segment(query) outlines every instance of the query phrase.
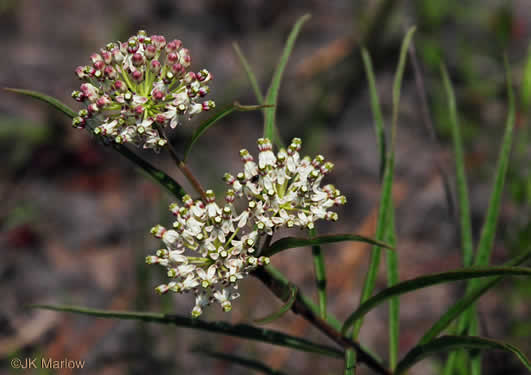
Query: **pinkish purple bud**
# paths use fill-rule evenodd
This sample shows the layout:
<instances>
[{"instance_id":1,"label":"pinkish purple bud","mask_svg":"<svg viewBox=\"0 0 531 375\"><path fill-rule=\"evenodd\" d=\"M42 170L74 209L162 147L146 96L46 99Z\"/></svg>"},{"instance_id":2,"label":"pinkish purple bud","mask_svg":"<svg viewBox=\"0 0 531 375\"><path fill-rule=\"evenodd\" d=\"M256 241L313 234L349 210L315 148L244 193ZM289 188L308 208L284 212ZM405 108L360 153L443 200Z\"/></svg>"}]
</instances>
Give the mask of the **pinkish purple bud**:
<instances>
[{"instance_id":1,"label":"pinkish purple bud","mask_svg":"<svg viewBox=\"0 0 531 375\"><path fill-rule=\"evenodd\" d=\"M104 96L101 97L96 100L96 105L100 108L101 108L105 106L111 102L111 101L108 97Z\"/></svg>"},{"instance_id":2,"label":"pinkish purple bud","mask_svg":"<svg viewBox=\"0 0 531 375\"><path fill-rule=\"evenodd\" d=\"M110 64L112 61L112 55L109 51L105 50L102 50L101 53L101 55L105 64Z\"/></svg>"},{"instance_id":3,"label":"pinkish purple bud","mask_svg":"<svg viewBox=\"0 0 531 375\"><path fill-rule=\"evenodd\" d=\"M152 59L156 54L157 50L156 46L151 44L152 45L148 45L145 49L145 55L148 59Z\"/></svg>"},{"instance_id":4,"label":"pinkish purple bud","mask_svg":"<svg viewBox=\"0 0 531 375\"><path fill-rule=\"evenodd\" d=\"M165 116L161 114L158 114L155 118L155 122L162 125L165 124L165 123L167 120Z\"/></svg>"},{"instance_id":5,"label":"pinkish purple bud","mask_svg":"<svg viewBox=\"0 0 531 375\"><path fill-rule=\"evenodd\" d=\"M88 111L90 115L91 113L91 115L96 113L100 111L99 110L98 106L94 103L90 104L87 108Z\"/></svg>"},{"instance_id":6,"label":"pinkish purple bud","mask_svg":"<svg viewBox=\"0 0 531 375\"><path fill-rule=\"evenodd\" d=\"M178 62L179 58L178 54L173 52L169 53L168 53L167 57L167 61L171 64Z\"/></svg>"},{"instance_id":7,"label":"pinkish purple bud","mask_svg":"<svg viewBox=\"0 0 531 375\"><path fill-rule=\"evenodd\" d=\"M123 61L124 57L120 49L118 48L114 48L111 52L113 59L114 62L118 64L119 64Z\"/></svg>"},{"instance_id":8,"label":"pinkish purple bud","mask_svg":"<svg viewBox=\"0 0 531 375\"><path fill-rule=\"evenodd\" d=\"M153 35L152 37L151 35L152 42L158 50L159 50L165 47L166 45L166 41L164 37L165 36L157 35Z\"/></svg>"},{"instance_id":9,"label":"pinkish purple bud","mask_svg":"<svg viewBox=\"0 0 531 375\"><path fill-rule=\"evenodd\" d=\"M84 71L84 67L82 66L78 66L75 70L75 72L76 76L80 79L82 79L86 77L86 75Z\"/></svg>"},{"instance_id":10,"label":"pinkish purple bud","mask_svg":"<svg viewBox=\"0 0 531 375\"><path fill-rule=\"evenodd\" d=\"M140 105L134 108L134 110L135 114L139 116L141 116L142 115L144 111L144 107L141 105Z\"/></svg>"},{"instance_id":11,"label":"pinkish purple bud","mask_svg":"<svg viewBox=\"0 0 531 375\"><path fill-rule=\"evenodd\" d=\"M172 72L178 75L184 72L185 70L183 66L181 64L177 63L178 64L173 64L171 67Z\"/></svg>"},{"instance_id":12,"label":"pinkish purple bud","mask_svg":"<svg viewBox=\"0 0 531 375\"><path fill-rule=\"evenodd\" d=\"M209 93L209 87L207 86L205 86L200 88L198 93L200 97L203 97Z\"/></svg>"},{"instance_id":13,"label":"pinkish purple bud","mask_svg":"<svg viewBox=\"0 0 531 375\"><path fill-rule=\"evenodd\" d=\"M190 66L191 62L191 58L189 50L185 48L184 48L179 51L179 53L180 63L185 67L186 67Z\"/></svg>"},{"instance_id":14,"label":"pinkish purple bud","mask_svg":"<svg viewBox=\"0 0 531 375\"><path fill-rule=\"evenodd\" d=\"M169 55L169 53L177 51L181 46L182 45L181 41L177 40L174 40L166 44L166 51Z\"/></svg>"},{"instance_id":15,"label":"pinkish purple bud","mask_svg":"<svg viewBox=\"0 0 531 375\"><path fill-rule=\"evenodd\" d=\"M116 79L118 74L117 73L115 69L111 66L109 66L109 65L105 67L104 72L107 77L112 80Z\"/></svg>"},{"instance_id":16,"label":"pinkish purple bud","mask_svg":"<svg viewBox=\"0 0 531 375\"><path fill-rule=\"evenodd\" d=\"M195 73L193 72L188 72L183 78L185 83L188 84L189 84L196 80L197 78Z\"/></svg>"},{"instance_id":17,"label":"pinkish purple bud","mask_svg":"<svg viewBox=\"0 0 531 375\"><path fill-rule=\"evenodd\" d=\"M141 66L144 62L144 57L142 54L138 53L134 53L132 56L132 62L135 67L137 67Z\"/></svg>"},{"instance_id":18,"label":"pinkish purple bud","mask_svg":"<svg viewBox=\"0 0 531 375\"><path fill-rule=\"evenodd\" d=\"M159 61L157 60L152 60L150 63L150 68L151 72L152 72L158 75L161 69L161 65Z\"/></svg>"},{"instance_id":19,"label":"pinkish purple bud","mask_svg":"<svg viewBox=\"0 0 531 375\"><path fill-rule=\"evenodd\" d=\"M155 101L160 101L164 99L164 93L162 91L155 89L152 94L152 96Z\"/></svg>"},{"instance_id":20,"label":"pinkish purple bud","mask_svg":"<svg viewBox=\"0 0 531 375\"><path fill-rule=\"evenodd\" d=\"M103 60L101 56L99 54L95 53L91 55L90 58L92 60L93 64L99 61L102 61Z\"/></svg>"},{"instance_id":21,"label":"pinkish purple bud","mask_svg":"<svg viewBox=\"0 0 531 375\"><path fill-rule=\"evenodd\" d=\"M131 76L135 82L142 82L143 80L143 72L139 70L136 70L131 73Z\"/></svg>"},{"instance_id":22,"label":"pinkish purple bud","mask_svg":"<svg viewBox=\"0 0 531 375\"><path fill-rule=\"evenodd\" d=\"M125 92L127 91L127 87L125 83L126 82L120 81L122 80L118 80L114 82L114 89L121 92Z\"/></svg>"},{"instance_id":23,"label":"pinkish purple bud","mask_svg":"<svg viewBox=\"0 0 531 375\"><path fill-rule=\"evenodd\" d=\"M100 61L96 61L93 65L96 70L102 70L105 66L105 64L103 60L98 60Z\"/></svg>"},{"instance_id":24,"label":"pinkish purple bud","mask_svg":"<svg viewBox=\"0 0 531 375\"><path fill-rule=\"evenodd\" d=\"M129 39L127 43L127 52L131 54L135 53L138 49L139 48L139 44L135 37L133 37Z\"/></svg>"}]
</instances>

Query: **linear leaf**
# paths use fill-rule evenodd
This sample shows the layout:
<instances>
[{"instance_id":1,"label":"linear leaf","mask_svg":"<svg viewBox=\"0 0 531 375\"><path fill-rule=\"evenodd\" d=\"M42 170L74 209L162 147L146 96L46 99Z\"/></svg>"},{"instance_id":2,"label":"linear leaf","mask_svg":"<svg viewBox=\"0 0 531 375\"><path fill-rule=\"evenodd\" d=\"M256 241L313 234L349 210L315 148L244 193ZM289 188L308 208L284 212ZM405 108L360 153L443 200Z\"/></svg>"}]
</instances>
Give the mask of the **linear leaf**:
<instances>
[{"instance_id":1,"label":"linear leaf","mask_svg":"<svg viewBox=\"0 0 531 375\"><path fill-rule=\"evenodd\" d=\"M387 248L392 249L388 244L364 236L353 234L338 234L334 235L325 235L309 238L285 237L275 242L263 251L262 255L266 256L270 256L287 249L309 246L313 246L331 243L349 241L362 242Z\"/></svg>"},{"instance_id":2,"label":"linear leaf","mask_svg":"<svg viewBox=\"0 0 531 375\"><path fill-rule=\"evenodd\" d=\"M262 105L264 101L264 98L260 88L257 82L256 77L245 56L239 47L238 43L234 42L233 44L233 48L239 59L245 71L258 102Z\"/></svg>"},{"instance_id":3,"label":"linear leaf","mask_svg":"<svg viewBox=\"0 0 531 375\"><path fill-rule=\"evenodd\" d=\"M400 100L401 87L407 58L407 52L415 31L415 27L411 27L408 31L402 42L398 65L395 75L393 87L393 107L391 131L391 146L385 159L382 180L382 189L378 214L375 236L377 240L383 240L388 234L394 237L394 233L387 232L390 215L394 215L394 210L392 200L392 190L394 175L395 151L394 153L395 138L398 119ZM360 299L361 305L372 296L380 261L381 249L376 245L371 253L369 264L369 268L366 275ZM345 375L353 374L353 370L356 365L356 359L355 354L350 350L345 351ZM356 322L352 331L352 338L356 339L361 329L363 321L361 319ZM390 328L394 331L390 339L398 338L398 323ZM391 308L392 312L395 316L398 312L398 303L395 301ZM390 349L394 351L394 349L397 345L391 344ZM392 267L397 265L393 262ZM398 273L391 271L395 275Z\"/></svg>"},{"instance_id":4,"label":"linear leaf","mask_svg":"<svg viewBox=\"0 0 531 375\"><path fill-rule=\"evenodd\" d=\"M377 93L373 67L370 55L366 48L362 48L361 52L365 70L368 82L371 101L371 108L374 120L374 126L380 158L380 174L383 178L384 169L386 164L386 140L385 136L383 115L381 109L378 92Z\"/></svg>"},{"instance_id":5,"label":"linear leaf","mask_svg":"<svg viewBox=\"0 0 531 375\"><path fill-rule=\"evenodd\" d=\"M462 349L493 350L502 350L509 351L516 355L519 360L525 365L528 370L531 370L531 365L529 361L523 353L519 349L512 345L494 340L480 337L462 336L443 336L425 344L416 346L408 352L398 365L395 374L399 374L403 373L415 364L430 355L441 352L452 351Z\"/></svg>"},{"instance_id":6,"label":"linear leaf","mask_svg":"<svg viewBox=\"0 0 531 375\"><path fill-rule=\"evenodd\" d=\"M292 306L296 299L297 293L297 288L293 286L291 288L291 294L287 302L277 311L265 317L256 319L254 321L255 324L267 324L272 322L276 320L282 316L288 311L290 310Z\"/></svg>"},{"instance_id":7,"label":"linear leaf","mask_svg":"<svg viewBox=\"0 0 531 375\"><path fill-rule=\"evenodd\" d=\"M473 279L492 276L509 275L522 275L531 276L531 268L521 267L491 267L472 267L464 268L454 271L440 273L422 276L412 279L404 281L392 287L383 290L369 299L359 306L357 310L348 317L343 326L342 331L344 333L359 319L376 306L394 296L400 295L435 285L455 281Z\"/></svg>"},{"instance_id":8,"label":"linear leaf","mask_svg":"<svg viewBox=\"0 0 531 375\"><path fill-rule=\"evenodd\" d=\"M274 141L275 139L275 119L277 102L280 85L285 68L295 43L297 37L300 30L306 21L310 19L311 15L307 14L298 19L298 20L291 31L286 42L283 52L275 71L266 95L265 103L275 106L264 111L264 137Z\"/></svg>"},{"instance_id":9,"label":"linear leaf","mask_svg":"<svg viewBox=\"0 0 531 375\"><path fill-rule=\"evenodd\" d=\"M470 207L467 182L465 170L465 164L462 138L457 113L455 95L445 66L441 63L441 72L446 93L448 100L448 108L450 116L450 123L455 156L457 189L459 206L460 231L461 239L461 244L463 252L463 265L466 267L472 265L473 257L473 244L470 211Z\"/></svg>"},{"instance_id":10,"label":"linear leaf","mask_svg":"<svg viewBox=\"0 0 531 375\"><path fill-rule=\"evenodd\" d=\"M194 133L188 142L187 146L185 147L184 160L186 161L191 150L194 145L201 136L213 125L218 121L235 111L252 111L261 109L271 107L270 105L242 105L235 101L234 103L226 107L216 114L202 123Z\"/></svg>"},{"instance_id":11,"label":"linear leaf","mask_svg":"<svg viewBox=\"0 0 531 375\"><path fill-rule=\"evenodd\" d=\"M49 104L71 118L77 117L77 113L59 100L55 98L36 91L22 89L10 88L5 88L5 90L11 92L24 95L35 98L39 100Z\"/></svg>"},{"instance_id":12,"label":"linear leaf","mask_svg":"<svg viewBox=\"0 0 531 375\"><path fill-rule=\"evenodd\" d=\"M340 358L343 356L342 351L332 347L313 343L307 340L293 336L277 331L259 328L244 324L238 324L234 325L224 322L208 322L196 319L170 314L129 311L119 311L92 309L75 306L51 305L32 305L31 307L64 312L68 312L104 318L123 319L174 325L180 327L194 329L243 338L281 346L290 347L302 351L320 354L327 356Z\"/></svg>"},{"instance_id":13,"label":"linear leaf","mask_svg":"<svg viewBox=\"0 0 531 375\"><path fill-rule=\"evenodd\" d=\"M191 352L198 354L220 360L231 362L249 369L257 371L265 374L274 375L284 375L284 373L280 371L271 369L263 363L256 360L230 354L219 352L207 350L200 348L194 348Z\"/></svg>"}]
</instances>

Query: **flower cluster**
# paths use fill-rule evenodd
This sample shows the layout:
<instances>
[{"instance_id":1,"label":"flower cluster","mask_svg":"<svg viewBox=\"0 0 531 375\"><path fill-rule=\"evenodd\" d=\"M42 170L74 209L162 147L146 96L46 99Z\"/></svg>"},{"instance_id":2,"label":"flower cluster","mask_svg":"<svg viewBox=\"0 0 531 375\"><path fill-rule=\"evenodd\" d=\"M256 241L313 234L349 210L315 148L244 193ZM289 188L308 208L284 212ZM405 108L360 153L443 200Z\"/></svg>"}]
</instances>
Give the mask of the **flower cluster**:
<instances>
[{"instance_id":1,"label":"flower cluster","mask_svg":"<svg viewBox=\"0 0 531 375\"><path fill-rule=\"evenodd\" d=\"M147 257L146 262L150 264L159 264L167 268L170 283L160 285L155 289L160 293L171 291L179 293L193 292L197 299L191 315L198 317L206 306L217 300L225 312L232 309L231 300L238 298L237 281L257 267L269 263L269 258L259 255L259 245L268 236L272 236L275 230L284 227L296 227L312 229L316 220L323 219L336 221L339 216L329 208L346 203L346 198L332 185L320 186L323 177L331 171L333 164L324 160L320 155L312 159L300 156L301 140L295 137L287 150L280 150L275 156L270 140L260 138L258 142L259 154L257 164L247 150L240 150L245 169L234 177L227 173L224 178L230 186L225 196L225 203L222 208L216 203L214 194L210 189L206 193L206 201L194 200L187 194L182 200L182 205L171 203L170 210L177 218L171 230L157 224L150 232L162 240L166 247ZM243 210L238 213L234 203L237 197L243 198L246 203Z\"/></svg>"},{"instance_id":2,"label":"flower cluster","mask_svg":"<svg viewBox=\"0 0 531 375\"><path fill-rule=\"evenodd\" d=\"M157 151L167 142L160 130L168 125L175 129L182 116L191 116L214 107L214 101L200 101L209 91L208 82L212 79L212 75L204 69L196 73L188 70L191 60L188 49L183 48L180 40L166 41L164 37L157 35L147 36L145 31L139 31L137 35L129 38L127 42L112 42L91 56L92 65L78 67L75 72L82 83L79 90L72 93L73 99L86 105L73 120L73 126L81 128L87 126L97 135L103 136L106 141L113 141L117 143L130 143Z\"/></svg>"},{"instance_id":3,"label":"flower cluster","mask_svg":"<svg viewBox=\"0 0 531 375\"><path fill-rule=\"evenodd\" d=\"M159 264L167 268L168 277L172 279L168 284L159 285L155 290L161 294L170 291L180 293L192 291L196 296L195 306L192 311L192 316L197 317L203 312L203 308L216 300L226 312L232 309L231 301L239 296L237 281L243 277L258 266L268 264L269 258L262 256L254 256L259 235L252 224L241 215L237 215L233 203L236 195L230 190L226 193L224 208L218 207L213 191L207 190L207 203L200 200L194 201L188 194L182 198L182 207L176 203L170 204L170 210L176 217L173 228L169 230L160 225L154 226L150 232L165 243L166 249L158 250L155 255L148 256L145 261L149 264ZM185 252L197 253L192 256L186 255Z\"/></svg>"},{"instance_id":4,"label":"flower cluster","mask_svg":"<svg viewBox=\"0 0 531 375\"><path fill-rule=\"evenodd\" d=\"M238 195L243 196L249 201L249 206L255 207L249 210L248 214L254 217L258 227L270 236L274 229L280 227L296 227L313 229L315 220L322 219L336 221L338 217L337 213L328 210L334 206L346 204L346 198L332 185L320 186L322 179L333 169L333 163L325 161L323 156L319 155L312 159L308 156L301 158L299 153L302 143L299 138L294 138L286 151L282 149L275 155L272 150L272 145L270 139L260 138L258 142L259 154L257 163L249 152L245 148L240 151L241 160L244 164L244 170L236 175L225 174L224 179Z\"/></svg>"}]
</instances>

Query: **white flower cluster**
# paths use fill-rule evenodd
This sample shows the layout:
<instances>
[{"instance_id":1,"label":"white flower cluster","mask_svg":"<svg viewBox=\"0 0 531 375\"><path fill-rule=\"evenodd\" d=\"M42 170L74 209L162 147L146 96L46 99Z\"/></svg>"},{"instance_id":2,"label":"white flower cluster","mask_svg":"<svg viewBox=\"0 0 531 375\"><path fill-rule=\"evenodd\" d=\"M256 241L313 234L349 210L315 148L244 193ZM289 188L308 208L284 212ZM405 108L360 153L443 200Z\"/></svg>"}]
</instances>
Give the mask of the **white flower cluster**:
<instances>
[{"instance_id":1,"label":"white flower cluster","mask_svg":"<svg viewBox=\"0 0 531 375\"><path fill-rule=\"evenodd\" d=\"M165 243L166 249L159 250L153 255L146 258L147 264L159 264L167 268L168 276L173 280L166 284L159 285L155 290L161 294L170 291L180 293L193 291L196 296L195 306L192 311L192 316L197 317L202 314L204 307L216 301L220 304L224 311L230 311L232 307L231 301L239 296L237 281L258 266L268 264L270 259L264 256L256 257L254 255L259 235L253 225L241 215L236 215L233 203L235 198L234 191L228 190L225 199L226 203L223 208L218 206L213 192L209 189L206 193L208 199L206 204L200 200L194 201L187 195L183 197L183 207L174 202L170 206L170 210L177 218L173 225L173 229L168 230L160 225L154 226L150 232ZM193 253L198 256L189 256L184 252Z\"/></svg>"},{"instance_id":2,"label":"white flower cluster","mask_svg":"<svg viewBox=\"0 0 531 375\"><path fill-rule=\"evenodd\" d=\"M299 155L302 143L299 138L294 138L286 151L282 149L275 155L272 150L271 140L261 137L258 141L259 154L257 164L249 152L245 149L240 150L240 154L244 167L244 171L239 173L235 177L227 173L224 177L226 181L238 195L245 196L252 208L248 212L254 219L260 231L271 235L274 229L280 227L296 227L313 229L315 220L322 219L336 221L338 217L337 213L328 210L334 206L346 204L346 198L332 185L320 186L322 179L333 169L333 163L327 162L321 154L312 159L307 156L303 158Z\"/></svg>"},{"instance_id":3,"label":"white flower cluster","mask_svg":"<svg viewBox=\"0 0 531 375\"><path fill-rule=\"evenodd\" d=\"M198 101L209 92L208 82L212 79L212 75L204 69L196 73L187 71L191 63L190 55L188 49L182 47L180 39L167 42L163 36L157 35L148 36L144 31L139 31L137 35L129 38L127 42L112 42L91 56L92 65L80 66L76 69L76 74L81 81L80 91L74 91L72 95L74 99L86 105L73 120L73 127L83 128L87 126L97 135L101 136L107 141L113 141L117 143L130 143L157 151L166 144L166 140L160 133L160 128L168 126L175 128L182 116L191 116L215 107L214 101Z\"/></svg>"},{"instance_id":4,"label":"white flower cluster","mask_svg":"<svg viewBox=\"0 0 531 375\"><path fill-rule=\"evenodd\" d=\"M323 219L336 221L339 215L329 209L347 201L333 185L320 186L322 178L333 169L333 164L324 160L320 155L313 159L300 157L301 140L295 137L287 150L280 150L275 156L270 140L261 138L257 142L260 151L257 164L247 150L240 150L245 169L234 177L227 173L224 178L231 187L226 193L225 204L222 208L216 204L214 193L210 190L206 191L207 201L194 200L187 194L182 201L183 205L171 204L170 211L178 218L169 230L160 225L155 226L150 232L161 239L167 247L147 257L146 262L150 264L159 264L167 268L171 281L156 288L159 293L171 291L179 293L194 291L197 300L191 314L197 318L206 306L217 300L225 312L232 309L231 300L238 298L237 281L257 267L269 263L269 258L256 255L258 246L268 236L272 236L274 231L282 227L296 227L312 229L316 220ZM247 207L238 214L234 204L236 197L245 198Z\"/></svg>"}]
</instances>

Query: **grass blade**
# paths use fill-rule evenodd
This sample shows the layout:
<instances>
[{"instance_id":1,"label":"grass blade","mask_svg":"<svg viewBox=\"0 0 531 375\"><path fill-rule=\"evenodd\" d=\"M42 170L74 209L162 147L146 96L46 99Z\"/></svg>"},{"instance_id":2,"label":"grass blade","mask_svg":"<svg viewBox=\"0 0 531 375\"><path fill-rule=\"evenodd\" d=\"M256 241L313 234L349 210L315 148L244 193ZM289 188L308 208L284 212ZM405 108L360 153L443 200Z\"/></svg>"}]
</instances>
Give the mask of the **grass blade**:
<instances>
[{"instance_id":1,"label":"grass blade","mask_svg":"<svg viewBox=\"0 0 531 375\"><path fill-rule=\"evenodd\" d=\"M531 45L530 43L528 50L526 61L523 74L521 90L521 99L522 109L524 113L528 113L531 109Z\"/></svg>"},{"instance_id":2,"label":"grass blade","mask_svg":"<svg viewBox=\"0 0 531 375\"><path fill-rule=\"evenodd\" d=\"M255 319L254 322L256 324L267 324L272 322L276 320L285 314L286 312L290 310L292 306L296 299L297 293L297 288L293 286L292 288L291 286L291 295L286 303L277 311L263 318Z\"/></svg>"},{"instance_id":3,"label":"grass blade","mask_svg":"<svg viewBox=\"0 0 531 375\"><path fill-rule=\"evenodd\" d=\"M316 284L318 294L319 308L319 315L322 319L326 320L327 310L326 306L327 302L326 286L327 282L326 277L326 269L324 260L324 256L319 245L312 245L312 253L313 259ZM311 229L309 234L313 237L317 236L315 229Z\"/></svg>"},{"instance_id":4,"label":"grass blade","mask_svg":"<svg viewBox=\"0 0 531 375\"><path fill-rule=\"evenodd\" d=\"M384 127L383 115L381 109L379 98L376 86L373 67L370 55L366 48L362 48L361 53L364 66L368 82L371 101L371 108L374 120L374 126L380 158L380 176L383 177L385 165L386 165L386 141Z\"/></svg>"},{"instance_id":5,"label":"grass blade","mask_svg":"<svg viewBox=\"0 0 531 375\"><path fill-rule=\"evenodd\" d=\"M465 170L465 164L462 138L457 113L455 95L445 66L441 64L441 71L443 82L448 100L448 108L450 116L450 124L454 149L456 168L456 177L458 198L461 240L461 244L463 251L463 265L466 267L472 265L473 257L473 244L470 211L470 207L467 182Z\"/></svg>"},{"instance_id":6,"label":"grass blade","mask_svg":"<svg viewBox=\"0 0 531 375\"><path fill-rule=\"evenodd\" d=\"M249 325L241 324L234 325L224 322L208 322L191 318L170 314L128 311L119 311L92 309L74 306L48 305L34 305L30 307L57 311L74 313L96 317L133 320L163 324L174 325L180 327L193 329L243 338L267 343L280 346L290 347L297 350L333 357L341 358L343 355L342 351L332 347L313 343L307 340L293 336L277 331L254 327Z\"/></svg>"},{"instance_id":7,"label":"grass blade","mask_svg":"<svg viewBox=\"0 0 531 375\"><path fill-rule=\"evenodd\" d=\"M520 275L531 276L531 268L523 267L491 267L474 267L464 268L454 271L440 273L422 276L412 279L404 281L392 287L383 290L366 301L362 304L348 317L343 326L342 331L344 333L359 319L376 306L392 297L400 295L431 286L443 283L462 280L475 279L484 277L506 275Z\"/></svg>"},{"instance_id":8,"label":"grass blade","mask_svg":"<svg viewBox=\"0 0 531 375\"><path fill-rule=\"evenodd\" d=\"M270 368L261 362L259 361L230 354L213 351L208 350L200 348L194 348L192 352L208 357L220 360L227 361L264 374L273 375L286 375L283 372L276 370Z\"/></svg>"},{"instance_id":9,"label":"grass blade","mask_svg":"<svg viewBox=\"0 0 531 375\"><path fill-rule=\"evenodd\" d=\"M264 249L261 255L267 256L269 257L280 252L288 249L309 246L317 246L328 243L342 242L349 241L362 242L390 249L393 249L387 244L364 236L353 234L337 234L335 235L324 235L311 238L285 237L271 244L268 248Z\"/></svg>"},{"instance_id":10,"label":"grass blade","mask_svg":"<svg viewBox=\"0 0 531 375\"><path fill-rule=\"evenodd\" d=\"M395 158L394 147L396 130L398 119L401 87L407 58L407 52L415 31L414 26L407 31L402 44L393 87L393 107L391 137L391 145L388 156L385 159L385 166L383 176L382 189L376 231L376 240L382 240L386 237L386 232L389 221L389 216L394 214L392 199L392 188L394 176L394 162ZM380 247L374 247L370 258L368 271L365 280L360 301L360 305L369 299L372 294L380 261ZM355 367L356 360L352 351L347 351L345 359L345 374L352 374ZM353 339L357 338L363 322L360 318L355 324L353 328L352 335ZM396 300L392 311L395 315L398 313ZM398 336L398 332L393 332L393 338ZM393 330L397 329L399 325L393 325ZM393 268L398 266L394 263L392 263ZM398 320L397 316L390 319ZM392 344L394 349L397 345ZM394 236L394 233L388 234Z\"/></svg>"},{"instance_id":11,"label":"grass blade","mask_svg":"<svg viewBox=\"0 0 531 375\"><path fill-rule=\"evenodd\" d=\"M264 137L270 139L276 143L280 142L275 135L275 119L277 102L280 85L285 68L295 43L297 37L300 30L306 21L310 19L311 15L307 14L298 19L298 20L291 31L286 42L283 52L275 71L266 95L265 102L267 104L273 105L273 107L265 110L264 113Z\"/></svg>"},{"instance_id":12,"label":"grass blade","mask_svg":"<svg viewBox=\"0 0 531 375\"><path fill-rule=\"evenodd\" d=\"M524 354L517 348L512 345L494 340L479 337L461 336L443 336L425 344L416 346L406 354L406 355L398 365L395 374L399 374L403 373L415 364L428 356L433 354L445 351L450 351L464 349L489 350L502 350L509 351L516 355L519 360L525 365L528 370L531 370L531 364Z\"/></svg>"},{"instance_id":13,"label":"grass blade","mask_svg":"<svg viewBox=\"0 0 531 375\"><path fill-rule=\"evenodd\" d=\"M242 105L235 101L234 103L226 107L207 120L202 123L194 133L188 142L187 146L185 147L184 160L185 162L191 150L194 145L203 134L213 125L218 121L235 111L252 111L270 107L269 105Z\"/></svg>"},{"instance_id":14,"label":"grass blade","mask_svg":"<svg viewBox=\"0 0 531 375\"><path fill-rule=\"evenodd\" d=\"M237 42L235 42L232 44L235 52L246 73L252 88L257 99L260 104L263 104L264 98L260 88L257 82L256 77L245 56L241 50Z\"/></svg>"},{"instance_id":15,"label":"grass blade","mask_svg":"<svg viewBox=\"0 0 531 375\"><path fill-rule=\"evenodd\" d=\"M458 317L470 306L484 294L498 284L503 278L503 276L498 276L491 280L485 281L478 285L448 309L444 315L424 334L418 344L421 345L430 341L436 337L441 333ZM521 264L531 258L531 250L530 250L511 260L505 263L503 267L513 267Z\"/></svg>"},{"instance_id":16,"label":"grass blade","mask_svg":"<svg viewBox=\"0 0 531 375\"><path fill-rule=\"evenodd\" d=\"M400 302L398 297L394 297L389 300L389 363L391 370L395 369L398 362L399 330L399 320ZM398 267L398 257L396 252L392 251L386 251L388 281L387 286L391 287L395 285L399 282ZM391 203L388 216L388 221L384 239L392 246L396 246L396 240L394 218L394 211L392 201Z\"/></svg>"},{"instance_id":17,"label":"grass blade","mask_svg":"<svg viewBox=\"0 0 531 375\"><path fill-rule=\"evenodd\" d=\"M57 99L47 95L41 93L36 91L21 89L9 88L5 88L5 90L14 93L25 95L39 100L49 104L66 115L72 119L77 116L77 113L66 105Z\"/></svg>"}]
</instances>

